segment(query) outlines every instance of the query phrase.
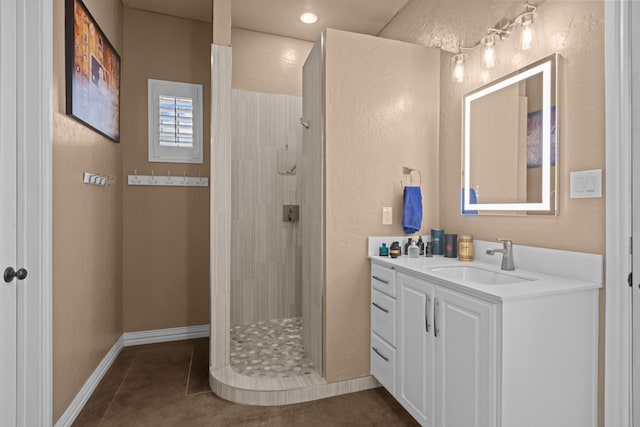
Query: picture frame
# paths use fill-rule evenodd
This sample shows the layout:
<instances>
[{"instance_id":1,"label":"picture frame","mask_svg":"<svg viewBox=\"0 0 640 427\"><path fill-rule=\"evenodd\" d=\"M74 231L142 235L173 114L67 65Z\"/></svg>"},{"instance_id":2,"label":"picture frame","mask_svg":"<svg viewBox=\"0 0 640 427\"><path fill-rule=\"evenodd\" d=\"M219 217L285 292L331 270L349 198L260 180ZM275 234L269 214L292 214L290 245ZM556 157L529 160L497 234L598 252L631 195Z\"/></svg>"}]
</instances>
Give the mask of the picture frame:
<instances>
[{"instance_id":1,"label":"picture frame","mask_svg":"<svg viewBox=\"0 0 640 427\"><path fill-rule=\"evenodd\" d=\"M120 142L120 105L121 61L120 57L82 1L78 0L66 0L65 23L66 109L66 113L93 130L115 142Z\"/></svg>"},{"instance_id":2,"label":"picture frame","mask_svg":"<svg viewBox=\"0 0 640 427\"><path fill-rule=\"evenodd\" d=\"M534 168L542 166L542 110L538 110L527 114L527 168ZM556 127L556 107L552 105L550 117L551 120L550 127L551 136L550 141L551 145L550 162L553 167L556 163L556 140L557 136Z\"/></svg>"}]
</instances>

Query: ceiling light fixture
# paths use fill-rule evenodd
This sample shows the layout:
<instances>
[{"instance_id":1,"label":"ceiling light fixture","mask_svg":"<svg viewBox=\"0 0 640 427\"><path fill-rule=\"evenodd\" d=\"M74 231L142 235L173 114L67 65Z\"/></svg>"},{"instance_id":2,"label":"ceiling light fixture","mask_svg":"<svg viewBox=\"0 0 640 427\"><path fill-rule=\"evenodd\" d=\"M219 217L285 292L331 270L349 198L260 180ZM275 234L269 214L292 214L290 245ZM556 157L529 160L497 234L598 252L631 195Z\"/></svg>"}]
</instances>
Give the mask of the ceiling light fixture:
<instances>
[{"instance_id":1,"label":"ceiling light fixture","mask_svg":"<svg viewBox=\"0 0 640 427\"><path fill-rule=\"evenodd\" d=\"M520 27L520 39L517 47L523 51L529 50L532 46L535 40L533 25L535 22L535 14L537 7L529 4L527 0L524 5L525 11L501 27L498 28L492 27L487 28L487 35L471 46L467 47L459 45L457 54L453 56L451 63L452 69L452 80L455 82L464 82L464 68L465 56L461 52L467 50L472 50L480 46L484 47L482 60L482 64L485 69L489 69L495 66L496 62L495 51L495 45L500 42L508 38L515 27Z\"/></svg>"},{"instance_id":2,"label":"ceiling light fixture","mask_svg":"<svg viewBox=\"0 0 640 427\"><path fill-rule=\"evenodd\" d=\"M317 15L311 12L305 12L307 13L303 13L300 17L300 21L306 24L311 24L316 23L318 19Z\"/></svg>"}]
</instances>

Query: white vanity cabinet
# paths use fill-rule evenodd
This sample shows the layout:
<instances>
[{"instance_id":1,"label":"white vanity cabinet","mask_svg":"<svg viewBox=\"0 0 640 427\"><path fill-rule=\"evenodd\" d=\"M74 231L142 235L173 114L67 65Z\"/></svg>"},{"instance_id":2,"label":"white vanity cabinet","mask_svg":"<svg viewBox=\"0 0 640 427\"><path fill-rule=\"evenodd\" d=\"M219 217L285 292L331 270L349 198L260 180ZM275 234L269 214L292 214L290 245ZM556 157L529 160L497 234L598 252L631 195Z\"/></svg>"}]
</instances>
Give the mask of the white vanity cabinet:
<instances>
[{"instance_id":1,"label":"white vanity cabinet","mask_svg":"<svg viewBox=\"0 0 640 427\"><path fill-rule=\"evenodd\" d=\"M398 303L398 346L397 357L398 369L397 400L424 426L485 426L494 425L495 413L495 387L493 381L495 370L495 321L496 305L442 287L410 275L397 273Z\"/></svg>"},{"instance_id":2,"label":"white vanity cabinet","mask_svg":"<svg viewBox=\"0 0 640 427\"><path fill-rule=\"evenodd\" d=\"M529 284L474 286L453 283L428 272L432 265L445 264L446 260L424 261L425 265L409 260L387 261L372 259L372 291L371 372L417 421L428 427L538 427L542 426L597 427L598 284L539 275Z\"/></svg>"},{"instance_id":3,"label":"white vanity cabinet","mask_svg":"<svg viewBox=\"0 0 640 427\"><path fill-rule=\"evenodd\" d=\"M396 346L397 332L396 323L397 319L396 284L396 272L394 268L372 265L371 276L371 344L370 361L372 374L392 395L396 394L397 363L396 354Z\"/></svg>"}]
</instances>

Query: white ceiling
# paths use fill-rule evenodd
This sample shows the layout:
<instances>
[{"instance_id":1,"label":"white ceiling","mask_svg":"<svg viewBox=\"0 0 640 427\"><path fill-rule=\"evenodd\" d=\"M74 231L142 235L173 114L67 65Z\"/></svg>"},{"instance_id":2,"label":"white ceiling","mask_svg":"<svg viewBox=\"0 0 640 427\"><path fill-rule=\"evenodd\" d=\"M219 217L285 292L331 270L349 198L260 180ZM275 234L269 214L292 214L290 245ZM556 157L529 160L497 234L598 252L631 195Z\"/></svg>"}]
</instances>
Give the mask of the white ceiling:
<instances>
[{"instance_id":1,"label":"white ceiling","mask_svg":"<svg viewBox=\"0 0 640 427\"><path fill-rule=\"evenodd\" d=\"M390 20L404 7L408 0L232 0L232 26L246 29L311 41L315 40L324 28L332 28L373 35L377 35ZM126 7L208 22L212 22L212 0L122 0ZM315 24L302 24L299 20L299 16L306 11L314 12L319 18Z\"/></svg>"}]
</instances>

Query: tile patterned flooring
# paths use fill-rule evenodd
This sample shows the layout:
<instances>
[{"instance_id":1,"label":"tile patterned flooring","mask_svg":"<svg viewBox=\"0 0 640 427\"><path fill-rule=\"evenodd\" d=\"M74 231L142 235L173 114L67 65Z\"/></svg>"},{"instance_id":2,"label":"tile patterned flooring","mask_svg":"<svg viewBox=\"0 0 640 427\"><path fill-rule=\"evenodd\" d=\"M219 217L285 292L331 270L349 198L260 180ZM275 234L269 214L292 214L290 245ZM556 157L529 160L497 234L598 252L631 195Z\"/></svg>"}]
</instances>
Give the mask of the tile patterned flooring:
<instances>
[{"instance_id":1,"label":"tile patterned flooring","mask_svg":"<svg viewBox=\"0 0 640 427\"><path fill-rule=\"evenodd\" d=\"M267 407L235 404L221 399L211 392L208 383L208 338L128 347L123 349L77 418L73 426L80 427L197 426L266 426L270 427L289 426L418 426L414 419L382 388L363 391L300 404Z\"/></svg>"},{"instance_id":2,"label":"tile patterned flooring","mask_svg":"<svg viewBox=\"0 0 640 427\"><path fill-rule=\"evenodd\" d=\"M302 340L302 318L290 318L257 322L245 325L237 325L231 329L231 342L230 363L233 370L237 373L252 377L283 378L314 373L314 364L304 352Z\"/></svg>"}]
</instances>

